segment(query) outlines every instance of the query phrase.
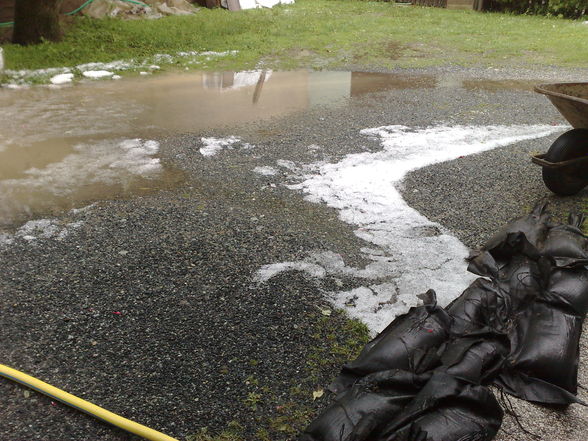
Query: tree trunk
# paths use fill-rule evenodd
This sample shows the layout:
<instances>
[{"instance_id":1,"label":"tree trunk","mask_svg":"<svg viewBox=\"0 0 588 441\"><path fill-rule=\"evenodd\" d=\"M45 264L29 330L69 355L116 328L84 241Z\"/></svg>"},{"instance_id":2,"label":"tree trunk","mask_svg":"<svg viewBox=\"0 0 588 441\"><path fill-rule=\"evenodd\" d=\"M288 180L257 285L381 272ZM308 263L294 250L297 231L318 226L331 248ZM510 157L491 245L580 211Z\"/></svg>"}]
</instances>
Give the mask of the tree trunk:
<instances>
[{"instance_id":1,"label":"tree trunk","mask_svg":"<svg viewBox=\"0 0 588 441\"><path fill-rule=\"evenodd\" d=\"M44 39L52 41L58 41L61 37L61 30L59 22L59 11L62 0L15 0L15 13L13 37L13 43L24 45L35 44L39 43Z\"/></svg>"}]
</instances>

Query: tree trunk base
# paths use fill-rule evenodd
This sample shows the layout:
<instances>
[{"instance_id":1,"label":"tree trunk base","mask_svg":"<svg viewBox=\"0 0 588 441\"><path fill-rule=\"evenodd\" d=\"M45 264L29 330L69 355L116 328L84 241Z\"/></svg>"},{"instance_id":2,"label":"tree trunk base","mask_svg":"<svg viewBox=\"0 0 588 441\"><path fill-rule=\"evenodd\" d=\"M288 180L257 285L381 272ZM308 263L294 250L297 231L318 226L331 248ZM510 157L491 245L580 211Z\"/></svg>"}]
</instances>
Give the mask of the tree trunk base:
<instances>
[{"instance_id":1,"label":"tree trunk base","mask_svg":"<svg viewBox=\"0 0 588 441\"><path fill-rule=\"evenodd\" d=\"M62 34L59 19L59 11L62 0L16 0L13 39L13 43L23 45L38 44L44 40L55 41L60 41Z\"/></svg>"}]
</instances>

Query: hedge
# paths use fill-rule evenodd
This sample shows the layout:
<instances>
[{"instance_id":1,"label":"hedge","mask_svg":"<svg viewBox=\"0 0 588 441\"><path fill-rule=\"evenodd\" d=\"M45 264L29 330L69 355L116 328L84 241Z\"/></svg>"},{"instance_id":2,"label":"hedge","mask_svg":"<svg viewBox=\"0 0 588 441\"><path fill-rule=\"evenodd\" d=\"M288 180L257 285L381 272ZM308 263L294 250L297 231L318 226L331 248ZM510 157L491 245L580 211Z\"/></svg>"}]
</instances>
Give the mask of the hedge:
<instances>
[{"instance_id":1,"label":"hedge","mask_svg":"<svg viewBox=\"0 0 588 441\"><path fill-rule=\"evenodd\" d=\"M582 18L588 11L588 0L489 0L488 10L526 14L531 14L553 16L569 18Z\"/></svg>"}]
</instances>

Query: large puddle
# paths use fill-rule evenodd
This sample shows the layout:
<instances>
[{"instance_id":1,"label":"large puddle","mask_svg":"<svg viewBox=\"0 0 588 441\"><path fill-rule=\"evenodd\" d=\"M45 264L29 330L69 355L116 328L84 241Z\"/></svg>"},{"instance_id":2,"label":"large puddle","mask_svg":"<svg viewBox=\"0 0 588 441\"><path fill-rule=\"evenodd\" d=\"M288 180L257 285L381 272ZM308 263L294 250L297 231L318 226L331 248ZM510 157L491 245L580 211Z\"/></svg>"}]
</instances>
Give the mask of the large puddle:
<instances>
[{"instance_id":1,"label":"large puddle","mask_svg":"<svg viewBox=\"0 0 588 441\"><path fill-rule=\"evenodd\" d=\"M82 206L97 200L132 196L175 186L182 182L182 174L160 160L158 138L169 134L195 132L226 125L244 124L269 118L283 116L319 105L336 107L351 98L374 92L398 89L433 88L439 83L435 77L353 72L287 72L254 71L244 72L165 74L138 78L90 82L64 87L35 87L19 90L0 89L0 229L35 218Z\"/></svg>"}]
</instances>

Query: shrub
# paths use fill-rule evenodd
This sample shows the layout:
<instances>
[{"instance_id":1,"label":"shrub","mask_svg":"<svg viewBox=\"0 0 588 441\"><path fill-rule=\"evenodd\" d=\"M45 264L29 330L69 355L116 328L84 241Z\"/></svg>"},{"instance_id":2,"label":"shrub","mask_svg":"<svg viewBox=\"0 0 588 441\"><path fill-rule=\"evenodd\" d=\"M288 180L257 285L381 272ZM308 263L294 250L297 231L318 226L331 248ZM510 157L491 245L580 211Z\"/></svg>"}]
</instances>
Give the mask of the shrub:
<instances>
[{"instance_id":1,"label":"shrub","mask_svg":"<svg viewBox=\"0 0 588 441\"><path fill-rule=\"evenodd\" d=\"M533 14L572 18L580 18L587 14L588 8L588 0L490 0L489 9L497 11L511 12L525 14Z\"/></svg>"}]
</instances>

